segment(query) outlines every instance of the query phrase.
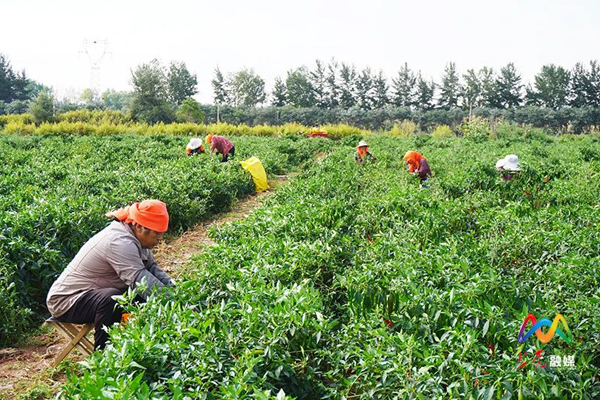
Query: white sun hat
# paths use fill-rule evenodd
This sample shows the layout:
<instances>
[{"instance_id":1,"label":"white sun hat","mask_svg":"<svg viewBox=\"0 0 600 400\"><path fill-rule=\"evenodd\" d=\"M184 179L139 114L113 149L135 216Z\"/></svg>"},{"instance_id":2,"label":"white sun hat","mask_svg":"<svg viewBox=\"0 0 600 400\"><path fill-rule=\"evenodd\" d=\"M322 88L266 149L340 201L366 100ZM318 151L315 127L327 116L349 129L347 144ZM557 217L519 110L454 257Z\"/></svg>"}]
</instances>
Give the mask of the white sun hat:
<instances>
[{"instance_id":1,"label":"white sun hat","mask_svg":"<svg viewBox=\"0 0 600 400\"><path fill-rule=\"evenodd\" d=\"M361 140L358 145L357 147L367 147L369 146L366 141L362 140Z\"/></svg>"},{"instance_id":2,"label":"white sun hat","mask_svg":"<svg viewBox=\"0 0 600 400\"><path fill-rule=\"evenodd\" d=\"M511 171L520 171L521 169L517 155L512 154L506 156L502 159L498 160L496 163L496 169L501 169Z\"/></svg>"},{"instance_id":3,"label":"white sun hat","mask_svg":"<svg viewBox=\"0 0 600 400\"><path fill-rule=\"evenodd\" d=\"M198 138L192 138L186 147L192 150L199 148L202 144L202 140Z\"/></svg>"}]
</instances>

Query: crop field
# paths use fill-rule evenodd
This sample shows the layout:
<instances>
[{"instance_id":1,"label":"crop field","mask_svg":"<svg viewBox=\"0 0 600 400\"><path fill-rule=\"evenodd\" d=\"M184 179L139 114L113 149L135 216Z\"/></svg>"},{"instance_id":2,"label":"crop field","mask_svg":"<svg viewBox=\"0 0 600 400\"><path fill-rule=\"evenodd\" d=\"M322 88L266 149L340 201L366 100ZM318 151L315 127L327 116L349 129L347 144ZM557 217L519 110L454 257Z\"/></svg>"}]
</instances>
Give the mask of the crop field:
<instances>
[{"instance_id":1,"label":"crop field","mask_svg":"<svg viewBox=\"0 0 600 400\"><path fill-rule=\"evenodd\" d=\"M122 301L133 316L125 326L112 327L109 347L85 360L82 374L70 376L60 395L63 399L429 399L465 398L480 399L595 399L600 397L600 278L600 137L598 136L507 135L500 139L414 137L410 138L368 137L376 163L363 166L354 164L355 136L339 140L235 137L237 160L256 154L272 175L302 165L302 172L245 220L215 229L210 233L217 245L196 256L176 290L157 294L146 304L134 304L127 295ZM147 196L165 200L172 216L171 230L180 231L252 190L251 181L234 162L223 166L214 160L180 157L187 138L172 136L0 137L0 150L9 156L0 176L1 204L0 261L7 272L2 279L20 283L0 292L18 304L34 307L19 297L38 287L36 301L82 243L106 223L102 216L107 210ZM411 148L425 154L435 175L423 189L402 163L402 155ZM552 322L559 313L564 318L550 341L543 343L535 333L523 341L519 331L529 315ZM503 181L494 168L495 161L511 153L518 154L524 170L513 180ZM27 309L7 307L1 314L8 322L15 311ZM317 163L312 156L325 151L328 155ZM539 333L554 329L544 325Z\"/></svg>"},{"instance_id":2,"label":"crop field","mask_svg":"<svg viewBox=\"0 0 600 400\"><path fill-rule=\"evenodd\" d=\"M137 136L70 136L66 135L26 136L0 135L0 194L0 345L10 345L27 332L36 320L32 312L39 310L52 283L87 239L107 224L106 212L145 198L160 198L169 204L170 232L180 232L215 213L226 209L233 201L254 191L252 180L236 163L219 164L217 157L185 157L185 148L188 138L169 135ZM280 174L305 162L318 152L327 150L329 143L292 138L279 140L266 138L238 137L233 140L238 147L237 161L255 155L261 159L268 173Z\"/></svg>"},{"instance_id":3,"label":"crop field","mask_svg":"<svg viewBox=\"0 0 600 400\"><path fill-rule=\"evenodd\" d=\"M505 138L497 141L370 138L379 161L363 168L354 164L350 139L338 143L323 162L315 164L246 220L211 232L218 245L194 259L195 269L172 297L160 296L143 306L129 305L136 317L124 328L112 329L112 346L88 359L84 375L71 378L62 395L68 399L113 398L183 399L188 398L290 398L379 399L402 398L597 398L600 394L598 301L599 207L600 142L594 137ZM557 313L564 316L573 339L569 342L556 335L547 345L533 337L523 343L518 342L519 329L528 314L552 320ZM400 162L401 154L413 147L427 156L436 175L423 190ZM504 183L493 168L496 160L508 153L518 153L525 167L519 178ZM550 364L552 357L574 363ZM187 306L199 307L199 314Z\"/></svg>"}]
</instances>

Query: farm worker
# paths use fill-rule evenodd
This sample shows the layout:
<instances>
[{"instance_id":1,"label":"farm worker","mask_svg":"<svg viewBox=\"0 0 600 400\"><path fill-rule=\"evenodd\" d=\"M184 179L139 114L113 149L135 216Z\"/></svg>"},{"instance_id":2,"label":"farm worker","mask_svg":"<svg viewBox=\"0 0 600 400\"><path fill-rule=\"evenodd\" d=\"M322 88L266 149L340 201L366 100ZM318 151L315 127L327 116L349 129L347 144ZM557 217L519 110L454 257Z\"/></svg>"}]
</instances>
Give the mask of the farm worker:
<instances>
[{"instance_id":1,"label":"farm worker","mask_svg":"<svg viewBox=\"0 0 600 400\"><path fill-rule=\"evenodd\" d=\"M502 178L506 181L511 180L518 171L522 171L519 162L518 155L510 154L501 159L496 162L496 169L502 174Z\"/></svg>"},{"instance_id":2,"label":"farm worker","mask_svg":"<svg viewBox=\"0 0 600 400\"><path fill-rule=\"evenodd\" d=\"M427 161L425 157L419 153L415 151L409 151L404 155L403 159L408 165L408 172L417 175L423 181L427 180L429 176L432 176L431 171Z\"/></svg>"},{"instance_id":3,"label":"farm worker","mask_svg":"<svg viewBox=\"0 0 600 400\"><path fill-rule=\"evenodd\" d=\"M309 137L323 137L327 138L328 136L327 132L321 128L319 124L316 124L311 128L310 133L306 136Z\"/></svg>"},{"instance_id":4,"label":"farm worker","mask_svg":"<svg viewBox=\"0 0 600 400\"><path fill-rule=\"evenodd\" d=\"M94 345L96 349L104 349L109 335L101 328L121 321L123 310L112 297L123 293L129 288L134 288L144 283L146 289L138 295L146 301L153 289L175 285L171 277L157 265L150 250L159 243L168 227L169 217L166 206L163 202L156 200L146 200L105 214L114 221L86 242L52 286L47 296L47 307L53 317L63 322L78 323L95 323Z\"/></svg>"},{"instance_id":5,"label":"farm worker","mask_svg":"<svg viewBox=\"0 0 600 400\"><path fill-rule=\"evenodd\" d=\"M210 153L212 154L215 151L223 156L221 162L228 162L228 156L234 157L235 153L235 146L229 140L224 137L210 133L206 138L206 143L211 145Z\"/></svg>"},{"instance_id":6,"label":"farm worker","mask_svg":"<svg viewBox=\"0 0 600 400\"><path fill-rule=\"evenodd\" d=\"M205 149L201 139L199 138L192 138L186 147L186 151L187 155L200 154L205 152Z\"/></svg>"},{"instance_id":7,"label":"farm worker","mask_svg":"<svg viewBox=\"0 0 600 400\"><path fill-rule=\"evenodd\" d=\"M375 162L377 158L373 156L368 150L369 145L368 145L366 141L362 140L361 140L358 145L354 156L355 160L356 163L363 164L367 157L370 161Z\"/></svg>"}]
</instances>

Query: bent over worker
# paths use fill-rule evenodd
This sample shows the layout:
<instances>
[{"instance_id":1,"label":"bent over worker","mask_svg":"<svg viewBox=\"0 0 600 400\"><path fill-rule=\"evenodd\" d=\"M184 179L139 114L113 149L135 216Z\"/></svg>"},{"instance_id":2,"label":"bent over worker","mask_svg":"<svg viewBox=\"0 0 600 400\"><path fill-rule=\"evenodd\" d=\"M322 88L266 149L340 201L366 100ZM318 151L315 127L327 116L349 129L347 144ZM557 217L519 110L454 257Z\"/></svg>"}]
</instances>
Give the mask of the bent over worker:
<instances>
[{"instance_id":1,"label":"bent over worker","mask_svg":"<svg viewBox=\"0 0 600 400\"><path fill-rule=\"evenodd\" d=\"M364 163L366 159L368 159L372 162L375 162L377 160L368 150L369 145L368 145L366 141L362 140L361 140L358 145L354 156L355 160L355 162L359 164L363 164Z\"/></svg>"},{"instance_id":2,"label":"bent over worker","mask_svg":"<svg viewBox=\"0 0 600 400\"><path fill-rule=\"evenodd\" d=\"M192 138L186 147L186 154L189 156L196 154L200 154L205 152L205 149L201 139L199 138Z\"/></svg>"},{"instance_id":3,"label":"bent over worker","mask_svg":"<svg viewBox=\"0 0 600 400\"><path fill-rule=\"evenodd\" d=\"M233 158L235 153L235 147L232 142L224 137L217 135L213 135L211 132L206 138L206 143L211 145L210 153L212 154L215 151L223 156L221 162L227 162L230 154Z\"/></svg>"},{"instance_id":4,"label":"bent over worker","mask_svg":"<svg viewBox=\"0 0 600 400\"><path fill-rule=\"evenodd\" d=\"M408 165L408 172L417 175L423 181L427 180L432 174L426 158L418 152L414 151L409 151L404 155L403 159Z\"/></svg>"},{"instance_id":5,"label":"bent over worker","mask_svg":"<svg viewBox=\"0 0 600 400\"><path fill-rule=\"evenodd\" d=\"M495 166L497 170L501 173L503 180L508 181L512 179L517 173L521 171L521 167L519 162L518 155L510 154L501 159L497 161Z\"/></svg>"},{"instance_id":6,"label":"bent over worker","mask_svg":"<svg viewBox=\"0 0 600 400\"><path fill-rule=\"evenodd\" d=\"M94 346L98 350L105 347L109 335L101 328L121 321L123 310L112 297L123 294L129 287L134 288L142 283L146 284L146 289L138 295L145 301L155 287L175 286L173 279L156 264L150 249L158 244L167 230L169 218L166 206L163 202L156 200L146 200L106 214L107 217L115 219L109 225L86 242L52 286L47 297L47 307L53 317L60 321L79 324L88 323L95 323Z\"/></svg>"}]
</instances>

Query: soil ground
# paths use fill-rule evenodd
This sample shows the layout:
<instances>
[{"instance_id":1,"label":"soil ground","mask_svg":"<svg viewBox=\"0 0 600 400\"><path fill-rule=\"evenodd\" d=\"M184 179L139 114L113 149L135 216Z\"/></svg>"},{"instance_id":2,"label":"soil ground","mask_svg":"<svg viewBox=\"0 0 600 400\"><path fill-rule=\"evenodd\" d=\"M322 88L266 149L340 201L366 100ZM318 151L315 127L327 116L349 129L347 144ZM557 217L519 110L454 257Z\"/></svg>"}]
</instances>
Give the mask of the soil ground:
<instances>
[{"instance_id":1,"label":"soil ground","mask_svg":"<svg viewBox=\"0 0 600 400\"><path fill-rule=\"evenodd\" d=\"M66 380L66 371L78 373L79 368L77 363L85 358L76 351L72 351L57 368L50 368L51 363L54 358L68 342L53 330L47 327L40 327L40 333L28 339L21 345L11 348L0 349L0 400L9 399L36 400L52 398ZM278 187L287 181L287 176L281 176L269 181L272 190L250 196L235 203L229 212L217 215L213 219L200 223L193 229L186 232L180 236L171 238L158 245L153 251L158 264L174 277L180 276L192 257L215 243L207 235L207 231L210 226L222 224L244 219L268 197Z\"/></svg>"}]
</instances>

